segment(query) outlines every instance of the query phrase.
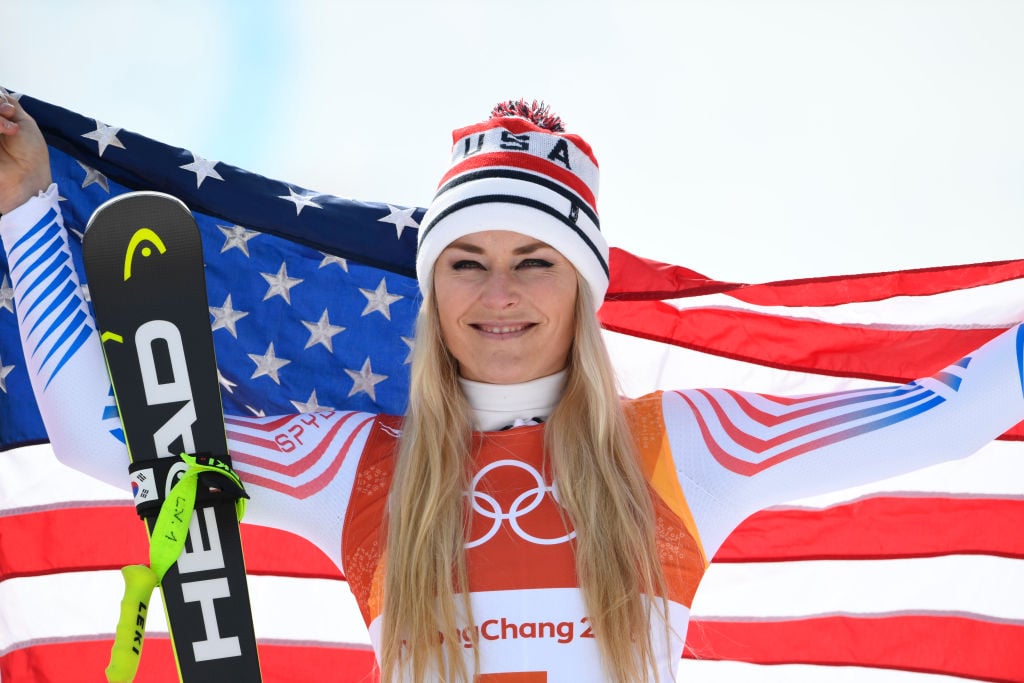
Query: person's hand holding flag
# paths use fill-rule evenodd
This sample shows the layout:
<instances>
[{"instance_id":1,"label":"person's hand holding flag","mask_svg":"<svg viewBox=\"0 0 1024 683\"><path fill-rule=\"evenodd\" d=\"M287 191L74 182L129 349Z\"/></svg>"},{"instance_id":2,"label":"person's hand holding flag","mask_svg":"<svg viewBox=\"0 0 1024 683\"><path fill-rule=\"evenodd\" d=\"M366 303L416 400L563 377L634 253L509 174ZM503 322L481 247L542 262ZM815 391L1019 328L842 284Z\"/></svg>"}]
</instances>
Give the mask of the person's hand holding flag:
<instances>
[{"instance_id":1,"label":"person's hand holding flag","mask_svg":"<svg viewBox=\"0 0 1024 683\"><path fill-rule=\"evenodd\" d=\"M4 89L0 88L0 154L0 177L14 181L0 185L0 214L8 213L19 206L36 193L45 189L52 183L46 143L35 121L25 112L16 99Z\"/></svg>"}]
</instances>

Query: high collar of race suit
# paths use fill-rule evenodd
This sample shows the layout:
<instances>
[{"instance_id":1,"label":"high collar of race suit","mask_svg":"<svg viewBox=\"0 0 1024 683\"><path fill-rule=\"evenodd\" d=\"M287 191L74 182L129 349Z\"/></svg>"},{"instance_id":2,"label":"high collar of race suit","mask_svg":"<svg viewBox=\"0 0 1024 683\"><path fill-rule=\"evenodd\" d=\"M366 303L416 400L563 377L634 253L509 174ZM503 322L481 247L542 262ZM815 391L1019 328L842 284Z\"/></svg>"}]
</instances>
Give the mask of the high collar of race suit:
<instances>
[{"instance_id":1,"label":"high collar of race suit","mask_svg":"<svg viewBox=\"0 0 1024 683\"><path fill-rule=\"evenodd\" d=\"M473 411L475 429L481 431L496 431L512 427L541 422L547 419L561 396L567 372L564 370L558 373L519 384L489 384L460 378L459 381Z\"/></svg>"}]
</instances>

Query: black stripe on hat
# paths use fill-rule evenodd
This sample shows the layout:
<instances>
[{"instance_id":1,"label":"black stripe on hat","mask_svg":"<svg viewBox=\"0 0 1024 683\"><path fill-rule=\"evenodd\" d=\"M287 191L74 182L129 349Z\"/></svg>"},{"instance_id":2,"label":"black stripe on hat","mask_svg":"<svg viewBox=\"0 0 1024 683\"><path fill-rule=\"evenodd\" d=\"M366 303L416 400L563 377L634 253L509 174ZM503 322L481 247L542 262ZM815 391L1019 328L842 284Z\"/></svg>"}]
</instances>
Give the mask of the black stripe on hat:
<instances>
[{"instance_id":1,"label":"black stripe on hat","mask_svg":"<svg viewBox=\"0 0 1024 683\"><path fill-rule=\"evenodd\" d=\"M462 209L480 204L497 203L515 204L530 207L553 216L575 232L593 252L605 274L609 276L609 268L600 251L584 231L567 217L549 205L537 200L516 195L493 194L475 196L454 203L443 210L426 226L421 226L420 240L421 244L433 228L448 216Z\"/></svg>"},{"instance_id":2,"label":"black stripe on hat","mask_svg":"<svg viewBox=\"0 0 1024 683\"><path fill-rule=\"evenodd\" d=\"M538 184L566 198L572 205L577 206L588 216L598 230L600 230L600 221L594 210L577 193L554 181L544 176L520 170L495 167L489 167L460 174L441 187L435 195L435 200L452 188L467 182L492 178L503 178Z\"/></svg>"}]
</instances>

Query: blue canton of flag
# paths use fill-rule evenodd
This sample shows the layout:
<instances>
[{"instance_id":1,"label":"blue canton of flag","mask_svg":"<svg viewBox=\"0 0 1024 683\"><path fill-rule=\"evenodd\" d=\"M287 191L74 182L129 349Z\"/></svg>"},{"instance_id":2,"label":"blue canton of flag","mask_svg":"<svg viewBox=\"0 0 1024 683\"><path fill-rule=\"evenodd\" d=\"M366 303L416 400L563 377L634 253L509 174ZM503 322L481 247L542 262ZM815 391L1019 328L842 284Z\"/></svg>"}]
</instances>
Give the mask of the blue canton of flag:
<instances>
[{"instance_id":1,"label":"blue canton of flag","mask_svg":"<svg viewBox=\"0 0 1024 683\"><path fill-rule=\"evenodd\" d=\"M287 414L335 408L401 414L405 408L414 319L420 300L414 269L417 228L423 209L346 200L263 177L126 131L23 95L18 100L38 122L49 144L53 177L59 186L65 226L71 233L75 266L84 282L80 248L83 230L95 208L111 197L132 190L154 190L177 196L192 209L202 234L209 300L225 413L240 415ZM0 450L47 440L34 400L19 341L7 260L0 248ZM116 412L99 406L97 419L107 419L117 431Z\"/></svg>"}]
</instances>

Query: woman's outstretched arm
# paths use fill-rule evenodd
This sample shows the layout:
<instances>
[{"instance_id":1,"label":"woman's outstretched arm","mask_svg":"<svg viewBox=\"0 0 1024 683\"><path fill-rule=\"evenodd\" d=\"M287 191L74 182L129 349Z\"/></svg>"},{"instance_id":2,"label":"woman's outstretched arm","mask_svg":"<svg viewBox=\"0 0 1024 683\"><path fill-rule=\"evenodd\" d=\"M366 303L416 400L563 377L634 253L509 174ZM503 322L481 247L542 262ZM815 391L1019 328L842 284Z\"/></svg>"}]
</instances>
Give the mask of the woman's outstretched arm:
<instances>
[{"instance_id":1,"label":"woman's outstretched arm","mask_svg":"<svg viewBox=\"0 0 1024 683\"><path fill-rule=\"evenodd\" d=\"M934 376L899 385L821 395L787 398L717 389L665 392L663 399L665 421L680 478L709 556L744 518L761 509L787 501L869 483L972 454L1024 419L1024 327L1017 325Z\"/></svg>"}]
</instances>

